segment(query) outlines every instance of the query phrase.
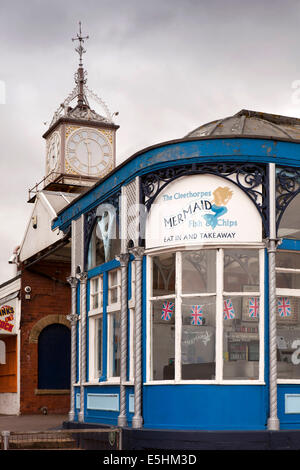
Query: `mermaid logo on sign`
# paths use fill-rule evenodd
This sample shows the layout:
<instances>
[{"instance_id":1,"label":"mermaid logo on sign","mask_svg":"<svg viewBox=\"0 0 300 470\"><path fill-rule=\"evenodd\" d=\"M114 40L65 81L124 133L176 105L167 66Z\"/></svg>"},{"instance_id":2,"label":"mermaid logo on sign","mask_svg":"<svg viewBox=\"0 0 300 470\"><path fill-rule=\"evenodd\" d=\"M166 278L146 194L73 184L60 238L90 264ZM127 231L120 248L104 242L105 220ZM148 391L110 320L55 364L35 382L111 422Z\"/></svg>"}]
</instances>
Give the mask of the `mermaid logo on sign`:
<instances>
[{"instance_id":1,"label":"mermaid logo on sign","mask_svg":"<svg viewBox=\"0 0 300 470\"><path fill-rule=\"evenodd\" d=\"M233 193L228 187L218 187L213 193L214 198L211 204L211 211L215 214L207 214L203 215L207 226L211 226L213 230L218 224L218 219L229 211L226 206L229 201L232 197Z\"/></svg>"}]
</instances>

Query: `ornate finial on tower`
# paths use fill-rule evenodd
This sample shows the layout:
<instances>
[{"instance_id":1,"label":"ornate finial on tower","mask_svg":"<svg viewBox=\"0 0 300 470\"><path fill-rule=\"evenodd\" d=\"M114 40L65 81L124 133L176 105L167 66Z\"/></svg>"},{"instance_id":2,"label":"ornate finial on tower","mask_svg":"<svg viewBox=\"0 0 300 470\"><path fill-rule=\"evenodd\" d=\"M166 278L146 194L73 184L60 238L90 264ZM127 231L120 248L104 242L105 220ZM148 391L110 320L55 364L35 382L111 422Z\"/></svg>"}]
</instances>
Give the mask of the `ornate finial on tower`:
<instances>
[{"instance_id":1,"label":"ornate finial on tower","mask_svg":"<svg viewBox=\"0 0 300 470\"><path fill-rule=\"evenodd\" d=\"M86 73L83 68L82 57L83 55L86 51L83 46L84 42L85 39L89 39L89 36L82 36L81 23L79 20L79 33L77 33L77 37L76 38L72 38L72 42L78 40L79 42L78 47L74 49L79 55L79 65L77 73L75 75L75 82L78 86L78 104L81 108L84 104L84 85L86 82Z\"/></svg>"},{"instance_id":2,"label":"ornate finial on tower","mask_svg":"<svg viewBox=\"0 0 300 470\"><path fill-rule=\"evenodd\" d=\"M113 117L119 113L116 113L112 115L105 102L91 90L86 85L87 78L86 80L87 73L83 67L82 56L86 51L83 46L85 40L90 38L82 35L81 22L79 22L79 31L76 36L72 41L78 41L78 45L75 49L79 56L79 65L75 74L75 86L72 91L55 112L49 127L49 130L61 117L91 121L96 121L107 124L114 125ZM99 114L90 108L88 99L89 98L98 103L102 108L105 114L105 117ZM77 98L77 103L74 107L69 104Z\"/></svg>"},{"instance_id":3,"label":"ornate finial on tower","mask_svg":"<svg viewBox=\"0 0 300 470\"><path fill-rule=\"evenodd\" d=\"M80 60L79 61L79 67L81 67L83 66L82 61L82 55L87 51L83 48L83 44L85 39L89 39L89 36L82 36L81 25L81 21L79 21L79 35L77 32L77 36L76 38L72 38L72 42L73 41L79 40L79 44L75 51L78 52Z\"/></svg>"}]
</instances>

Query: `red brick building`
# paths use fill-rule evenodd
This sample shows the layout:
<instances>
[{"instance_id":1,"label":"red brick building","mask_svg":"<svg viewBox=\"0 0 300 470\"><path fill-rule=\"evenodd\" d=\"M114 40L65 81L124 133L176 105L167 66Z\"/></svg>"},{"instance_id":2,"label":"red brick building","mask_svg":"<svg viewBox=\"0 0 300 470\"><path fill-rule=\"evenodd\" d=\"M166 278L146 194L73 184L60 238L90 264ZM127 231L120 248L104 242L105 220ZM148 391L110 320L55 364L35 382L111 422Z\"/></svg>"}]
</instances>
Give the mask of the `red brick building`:
<instances>
[{"instance_id":1,"label":"red brick building","mask_svg":"<svg viewBox=\"0 0 300 470\"><path fill-rule=\"evenodd\" d=\"M33 210L21 244L16 251L14 261L17 266L16 277L0 286L0 309L3 313L0 325L0 342L2 354L0 356L0 414L68 413L70 400L70 324L67 317L70 312L70 287L67 279L70 275L70 261L71 253L69 237L51 233L50 226L54 209L65 206L75 195L41 191L35 197Z\"/></svg>"},{"instance_id":2,"label":"red brick building","mask_svg":"<svg viewBox=\"0 0 300 470\"><path fill-rule=\"evenodd\" d=\"M20 347L22 352L20 356L20 414L41 412L56 413L67 413L69 409L69 372L70 362L68 353L70 349L70 325L66 317L69 312L70 300L70 289L66 279L70 273L69 263L60 263L45 259L28 268L24 267L22 271L21 282L21 302L22 306ZM45 373L44 368L48 369L47 364L42 363L39 353L41 349L41 333L47 346L47 330L51 332L51 327L54 332L62 330L60 336L54 344L48 344L49 349L46 361L50 361L54 370L63 367L61 372L65 377L61 384L56 380L56 386L41 376ZM26 285L31 287L30 299L26 299ZM60 345L61 337L66 339L66 345ZM55 357L51 357L56 351L52 349L60 348ZM65 351L65 357L59 362L60 357Z\"/></svg>"},{"instance_id":3,"label":"red brick building","mask_svg":"<svg viewBox=\"0 0 300 470\"><path fill-rule=\"evenodd\" d=\"M116 153L115 148L116 130L120 127L113 123L113 117L104 102L94 93L86 87L86 75L82 63L83 44L85 38L81 36L81 29L76 38L80 45L76 50L80 56L79 65L75 78L76 86L55 113L48 129L43 136L46 143L45 178L29 192L29 203L33 203L33 209L26 228L23 240L9 261L16 264L16 276L0 286L0 414L39 413L67 413L70 409L70 326L67 316L71 313L70 286L67 279L71 274L71 252L70 235L51 230L52 222L60 211L76 197L111 171L115 166ZM89 103L90 98L102 106L104 117L91 109ZM76 104L70 106L74 99Z\"/></svg>"}]
</instances>

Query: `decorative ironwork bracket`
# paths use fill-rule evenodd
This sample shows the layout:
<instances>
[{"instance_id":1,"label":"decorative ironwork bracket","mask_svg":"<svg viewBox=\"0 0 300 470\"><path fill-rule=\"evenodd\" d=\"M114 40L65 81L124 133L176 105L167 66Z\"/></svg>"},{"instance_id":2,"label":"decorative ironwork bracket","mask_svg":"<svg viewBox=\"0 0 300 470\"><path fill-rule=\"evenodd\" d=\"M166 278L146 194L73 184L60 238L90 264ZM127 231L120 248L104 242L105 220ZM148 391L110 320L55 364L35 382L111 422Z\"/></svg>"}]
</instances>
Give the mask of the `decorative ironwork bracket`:
<instances>
[{"instance_id":1,"label":"decorative ironwork bracket","mask_svg":"<svg viewBox=\"0 0 300 470\"><path fill-rule=\"evenodd\" d=\"M277 167L276 178L276 226L277 230L278 230L282 217L287 207L290 203L300 192L300 168L290 167Z\"/></svg>"}]
</instances>

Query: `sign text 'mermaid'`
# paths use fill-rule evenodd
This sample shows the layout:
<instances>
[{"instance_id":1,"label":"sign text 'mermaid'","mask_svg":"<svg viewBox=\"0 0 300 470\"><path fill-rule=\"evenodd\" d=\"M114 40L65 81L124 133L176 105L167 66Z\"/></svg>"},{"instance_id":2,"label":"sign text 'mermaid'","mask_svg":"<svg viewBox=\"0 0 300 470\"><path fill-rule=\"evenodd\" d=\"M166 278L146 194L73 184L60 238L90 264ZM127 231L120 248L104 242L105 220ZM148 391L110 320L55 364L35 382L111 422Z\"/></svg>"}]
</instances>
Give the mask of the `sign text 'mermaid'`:
<instances>
[{"instance_id":1,"label":"sign text 'mermaid'","mask_svg":"<svg viewBox=\"0 0 300 470\"><path fill-rule=\"evenodd\" d=\"M189 216L194 214L200 211L206 211L211 210L211 203L207 200L199 200L188 205L187 208L183 208L180 212L173 216L168 217L164 217L164 224L165 228L171 228L176 226L186 221L186 219L190 217Z\"/></svg>"}]
</instances>

